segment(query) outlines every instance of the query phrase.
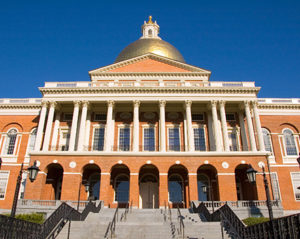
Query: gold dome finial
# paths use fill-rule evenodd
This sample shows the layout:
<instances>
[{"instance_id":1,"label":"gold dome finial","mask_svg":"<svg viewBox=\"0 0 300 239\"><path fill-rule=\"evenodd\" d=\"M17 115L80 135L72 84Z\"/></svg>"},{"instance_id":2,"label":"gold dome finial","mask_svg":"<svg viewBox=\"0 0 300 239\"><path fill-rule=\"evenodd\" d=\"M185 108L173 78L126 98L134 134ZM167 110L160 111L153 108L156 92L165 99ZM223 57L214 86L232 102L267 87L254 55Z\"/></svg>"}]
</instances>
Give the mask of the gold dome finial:
<instances>
[{"instance_id":1,"label":"gold dome finial","mask_svg":"<svg viewBox=\"0 0 300 239\"><path fill-rule=\"evenodd\" d=\"M152 17L150 14L149 19L147 23L149 24L153 24Z\"/></svg>"}]
</instances>

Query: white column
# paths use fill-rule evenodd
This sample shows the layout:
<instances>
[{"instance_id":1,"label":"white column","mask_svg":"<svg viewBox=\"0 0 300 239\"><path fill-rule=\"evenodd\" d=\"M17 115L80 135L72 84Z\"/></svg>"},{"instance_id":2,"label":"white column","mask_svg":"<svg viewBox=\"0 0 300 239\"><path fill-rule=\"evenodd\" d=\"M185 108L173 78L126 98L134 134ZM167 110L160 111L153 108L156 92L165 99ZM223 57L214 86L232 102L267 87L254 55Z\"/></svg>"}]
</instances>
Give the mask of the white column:
<instances>
[{"instance_id":1,"label":"white column","mask_svg":"<svg viewBox=\"0 0 300 239\"><path fill-rule=\"evenodd\" d=\"M54 150L54 151L56 150L57 142L58 133L60 122L60 113L56 107L56 109L55 120L53 132L52 137L51 146L50 150Z\"/></svg>"},{"instance_id":2,"label":"white column","mask_svg":"<svg viewBox=\"0 0 300 239\"><path fill-rule=\"evenodd\" d=\"M227 123L226 119L225 106L225 101L221 101L219 102L220 110L221 121L223 137L224 150L226 151L230 151L229 145L228 134Z\"/></svg>"},{"instance_id":3,"label":"white column","mask_svg":"<svg viewBox=\"0 0 300 239\"><path fill-rule=\"evenodd\" d=\"M54 102L50 102L50 107L47 121L45 134L44 139L43 147L42 150L44 151L48 151L49 149L49 145L50 139L52 128L53 121L55 108L56 103Z\"/></svg>"},{"instance_id":4,"label":"white column","mask_svg":"<svg viewBox=\"0 0 300 239\"><path fill-rule=\"evenodd\" d=\"M190 151L194 151L194 134L192 124L192 120L191 109L192 101L188 100L186 100L185 103L186 114L187 126L188 144L188 150Z\"/></svg>"},{"instance_id":5,"label":"white column","mask_svg":"<svg viewBox=\"0 0 300 239\"><path fill-rule=\"evenodd\" d=\"M162 100L159 101L160 115L160 142L159 140L160 146L160 151L165 152L166 150L166 144L165 121L165 109L166 101Z\"/></svg>"},{"instance_id":6,"label":"white column","mask_svg":"<svg viewBox=\"0 0 300 239\"><path fill-rule=\"evenodd\" d=\"M250 110L250 105L249 101L245 101L245 110L247 122L248 127L248 131L250 140L250 146L252 151L256 151L257 150L256 147L254 132L252 121Z\"/></svg>"},{"instance_id":7,"label":"white column","mask_svg":"<svg viewBox=\"0 0 300 239\"><path fill-rule=\"evenodd\" d=\"M248 145L246 131L244 120L244 113L240 111L239 114L239 120L241 132L242 142L243 151L248 151Z\"/></svg>"},{"instance_id":8,"label":"white column","mask_svg":"<svg viewBox=\"0 0 300 239\"><path fill-rule=\"evenodd\" d=\"M107 104L108 104L107 115L106 127L105 134L105 151L113 151L112 147L113 147L114 138L113 133L112 135L114 125L113 122L113 113L114 101L108 101Z\"/></svg>"},{"instance_id":9,"label":"white column","mask_svg":"<svg viewBox=\"0 0 300 239\"><path fill-rule=\"evenodd\" d=\"M88 107L88 103L87 101L83 101L82 104L82 108L80 124L78 140L78 151L83 151L83 146L85 138L85 130L87 114Z\"/></svg>"},{"instance_id":10,"label":"white column","mask_svg":"<svg viewBox=\"0 0 300 239\"><path fill-rule=\"evenodd\" d=\"M44 127L46 116L47 106L48 102L43 101L42 103L42 107L40 115L38 127L37 132L37 136L35 145L34 149L35 151L39 151L41 149L42 139Z\"/></svg>"},{"instance_id":11,"label":"white column","mask_svg":"<svg viewBox=\"0 0 300 239\"><path fill-rule=\"evenodd\" d=\"M255 121L256 129L258 137L259 149L261 151L265 151L265 147L263 137L261 126L259 115L257 108L258 103L259 102L255 101L253 103L253 109Z\"/></svg>"},{"instance_id":12,"label":"white column","mask_svg":"<svg viewBox=\"0 0 300 239\"><path fill-rule=\"evenodd\" d=\"M88 110L87 115L86 124L85 133L85 137L84 150L88 151L92 150L89 147L90 136L90 132L91 118L91 112L92 111Z\"/></svg>"},{"instance_id":13,"label":"white column","mask_svg":"<svg viewBox=\"0 0 300 239\"><path fill-rule=\"evenodd\" d=\"M76 137L77 127L79 112L79 108L80 102L78 101L74 101L74 106L72 122L70 137L69 150L70 151L74 151L75 149L75 145Z\"/></svg>"},{"instance_id":14,"label":"white column","mask_svg":"<svg viewBox=\"0 0 300 239\"><path fill-rule=\"evenodd\" d=\"M209 143L209 147L210 145L209 151L215 151L216 149L216 148L213 132L212 120L212 116L211 112L207 112L207 121L208 131ZM210 108L211 108L210 104L209 107Z\"/></svg>"},{"instance_id":15,"label":"white column","mask_svg":"<svg viewBox=\"0 0 300 239\"><path fill-rule=\"evenodd\" d=\"M216 151L221 151L222 149L220 139L219 128L218 124L217 107L216 109L217 102L215 101L211 101L212 116L213 120L214 140L215 138Z\"/></svg>"},{"instance_id":16,"label":"white column","mask_svg":"<svg viewBox=\"0 0 300 239\"><path fill-rule=\"evenodd\" d=\"M133 150L134 152L138 152L139 150L139 111L140 101L137 101L137 100L133 102L134 107L133 122Z\"/></svg>"}]
</instances>

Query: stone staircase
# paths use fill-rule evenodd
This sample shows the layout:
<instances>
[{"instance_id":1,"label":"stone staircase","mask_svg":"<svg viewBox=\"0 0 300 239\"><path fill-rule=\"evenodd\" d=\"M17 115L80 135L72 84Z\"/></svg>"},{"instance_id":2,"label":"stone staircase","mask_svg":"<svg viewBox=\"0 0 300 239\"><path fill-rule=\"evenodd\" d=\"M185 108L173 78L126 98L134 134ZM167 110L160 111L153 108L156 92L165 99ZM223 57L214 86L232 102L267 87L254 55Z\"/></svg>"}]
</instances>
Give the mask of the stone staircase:
<instances>
[{"instance_id":1,"label":"stone staircase","mask_svg":"<svg viewBox=\"0 0 300 239\"><path fill-rule=\"evenodd\" d=\"M124 216L121 221L121 216L125 211L125 209L119 209L118 214L118 219L115 232L115 237L119 239L177 239L182 238L179 234L179 222L177 214L177 209L171 209L171 219L168 213L164 218L164 210L158 209L133 209L129 211L125 220ZM104 238L104 236L109 224L113 218L116 209L110 209L102 208L99 213L90 213L85 221L72 221L70 227L70 239L96 239ZM190 213L188 209L180 209L185 227L185 238L194 239L221 239L222 237L220 222L204 222L199 214ZM68 233L69 223L67 223L57 237L59 239L68 239ZM224 239L230 238L224 231Z\"/></svg>"}]
</instances>

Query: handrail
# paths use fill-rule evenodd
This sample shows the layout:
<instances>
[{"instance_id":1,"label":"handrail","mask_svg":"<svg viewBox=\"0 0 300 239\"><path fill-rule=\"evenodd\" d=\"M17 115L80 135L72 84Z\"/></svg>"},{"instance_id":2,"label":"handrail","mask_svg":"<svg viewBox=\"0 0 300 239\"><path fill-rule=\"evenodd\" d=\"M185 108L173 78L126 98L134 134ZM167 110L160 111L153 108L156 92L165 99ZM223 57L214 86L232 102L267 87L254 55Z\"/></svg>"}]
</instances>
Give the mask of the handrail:
<instances>
[{"instance_id":1,"label":"handrail","mask_svg":"<svg viewBox=\"0 0 300 239\"><path fill-rule=\"evenodd\" d=\"M129 212L129 203L127 203L125 210L121 215L120 220L120 221L124 221L122 220L126 221L128 212Z\"/></svg>"},{"instance_id":2,"label":"handrail","mask_svg":"<svg viewBox=\"0 0 300 239\"><path fill-rule=\"evenodd\" d=\"M179 232L181 235L183 239L184 237L184 231L185 225L184 227L183 217L181 213L178 204L177 206L177 215L179 222L179 226L180 224L179 228Z\"/></svg>"},{"instance_id":3,"label":"handrail","mask_svg":"<svg viewBox=\"0 0 300 239\"><path fill-rule=\"evenodd\" d=\"M109 223L108 228L105 234L104 238L108 238L108 234L110 234L110 238L111 238L115 237L115 233L116 223L118 220L118 213L119 205L118 205L115 211L112 221Z\"/></svg>"},{"instance_id":4,"label":"handrail","mask_svg":"<svg viewBox=\"0 0 300 239\"><path fill-rule=\"evenodd\" d=\"M172 215L171 210L170 203L168 203L168 207L169 217L170 222L172 222Z\"/></svg>"}]
</instances>

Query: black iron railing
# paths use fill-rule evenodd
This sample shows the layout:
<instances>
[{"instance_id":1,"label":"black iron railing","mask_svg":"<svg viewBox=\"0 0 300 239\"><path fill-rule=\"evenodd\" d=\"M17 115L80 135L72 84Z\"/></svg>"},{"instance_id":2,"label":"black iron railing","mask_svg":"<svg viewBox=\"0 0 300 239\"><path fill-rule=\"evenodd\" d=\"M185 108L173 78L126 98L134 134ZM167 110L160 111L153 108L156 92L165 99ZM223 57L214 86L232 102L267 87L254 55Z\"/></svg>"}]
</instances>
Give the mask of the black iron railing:
<instances>
[{"instance_id":1,"label":"black iron railing","mask_svg":"<svg viewBox=\"0 0 300 239\"><path fill-rule=\"evenodd\" d=\"M179 232L178 230L179 235L183 238L185 238L184 235L185 235L184 230L185 232L185 225L184 227L183 217L181 213L178 204L177 207L177 216L179 223Z\"/></svg>"},{"instance_id":2,"label":"black iron railing","mask_svg":"<svg viewBox=\"0 0 300 239\"><path fill-rule=\"evenodd\" d=\"M115 232L116 224L118 220L118 214L119 206L117 207L112 220L109 224L106 231L104 238L114 238L115 236Z\"/></svg>"}]
</instances>

